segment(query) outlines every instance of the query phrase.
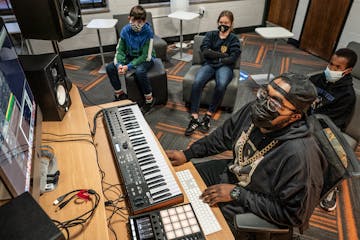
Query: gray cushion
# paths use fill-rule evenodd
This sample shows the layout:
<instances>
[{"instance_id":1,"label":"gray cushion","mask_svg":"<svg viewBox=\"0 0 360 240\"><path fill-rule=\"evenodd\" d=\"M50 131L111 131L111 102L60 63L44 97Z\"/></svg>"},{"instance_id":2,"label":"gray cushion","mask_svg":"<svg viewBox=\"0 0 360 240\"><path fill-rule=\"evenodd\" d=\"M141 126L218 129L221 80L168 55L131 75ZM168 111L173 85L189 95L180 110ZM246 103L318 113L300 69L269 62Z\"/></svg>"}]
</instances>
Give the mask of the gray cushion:
<instances>
[{"instance_id":1,"label":"gray cushion","mask_svg":"<svg viewBox=\"0 0 360 240\"><path fill-rule=\"evenodd\" d=\"M352 41L347 45L347 49L348 48L352 50L357 54L358 58L358 60L354 67L352 71L352 75L359 80L360 80L360 43Z\"/></svg>"}]
</instances>

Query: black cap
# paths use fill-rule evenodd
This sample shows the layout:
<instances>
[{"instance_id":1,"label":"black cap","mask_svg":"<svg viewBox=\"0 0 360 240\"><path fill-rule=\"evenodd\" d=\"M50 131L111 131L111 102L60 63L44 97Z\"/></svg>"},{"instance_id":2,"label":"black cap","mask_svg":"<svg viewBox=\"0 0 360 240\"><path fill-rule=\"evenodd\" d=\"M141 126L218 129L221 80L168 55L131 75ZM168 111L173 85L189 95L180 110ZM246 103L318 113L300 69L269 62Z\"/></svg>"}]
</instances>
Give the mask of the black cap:
<instances>
[{"instance_id":1,"label":"black cap","mask_svg":"<svg viewBox=\"0 0 360 240\"><path fill-rule=\"evenodd\" d=\"M298 111L302 112L306 112L317 96L317 92L315 87L308 77L302 74L292 73L285 73L273 79L269 84L274 87L277 91L281 92L286 99L295 106ZM291 86L289 92L286 92L277 85L274 80L280 78Z\"/></svg>"}]
</instances>

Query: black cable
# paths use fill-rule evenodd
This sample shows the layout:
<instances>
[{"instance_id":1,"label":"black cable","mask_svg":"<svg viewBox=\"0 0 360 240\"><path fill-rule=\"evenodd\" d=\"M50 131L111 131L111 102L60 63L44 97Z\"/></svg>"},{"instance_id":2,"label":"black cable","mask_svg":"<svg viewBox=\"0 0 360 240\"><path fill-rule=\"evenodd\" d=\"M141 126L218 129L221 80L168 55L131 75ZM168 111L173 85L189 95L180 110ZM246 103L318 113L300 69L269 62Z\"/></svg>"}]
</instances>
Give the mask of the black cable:
<instances>
[{"instance_id":1,"label":"black cable","mask_svg":"<svg viewBox=\"0 0 360 240\"><path fill-rule=\"evenodd\" d=\"M93 118L93 128L91 132L91 136L94 137L96 133L96 125L97 127L96 121L99 116L99 114L103 112L103 109L102 109L97 112L96 113Z\"/></svg>"},{"instance_id":2,"label":"black cable","mask_svg":"<svg viewBox=\"0 0 360 240\"><path fill-rule=\"evenodd\" d=\"M82 191L87 191L85 192L91 195L95 195L95 202L90 210L86 212L75 218L62 222L61 222L57 220L53 220L57 225L57 226L60 230L64 229L66 231L67 235L67 239L69 239L70 235L69 234L69 228L74 227L78 225L81 225L87 222L92 218L95 213L95 211L100 201L100 195L95 191L91 189L88 190L78 189L67 193L61 196L54 201L54 205L60 204L56 207L60 210L66 206L70 201L76 197L80 197L77 195ZM65 198L68 196L73 193L75 193L67 199ZM93 202L92 199L91 202Z\"/></svg>"},{"instance_id":3,"label":"black cable","mask_svg":"<svg viewBox=\"0 0 360 240\"><path fill-rule=\"evenodd\" d=\"M88 102L94 106L95 106L102 109L99 105L99 103L95 103L93 100L89 99L87 95L85 93L81 88L78 88L80 95L82 95Z\"/></svg>"}]
</instances>

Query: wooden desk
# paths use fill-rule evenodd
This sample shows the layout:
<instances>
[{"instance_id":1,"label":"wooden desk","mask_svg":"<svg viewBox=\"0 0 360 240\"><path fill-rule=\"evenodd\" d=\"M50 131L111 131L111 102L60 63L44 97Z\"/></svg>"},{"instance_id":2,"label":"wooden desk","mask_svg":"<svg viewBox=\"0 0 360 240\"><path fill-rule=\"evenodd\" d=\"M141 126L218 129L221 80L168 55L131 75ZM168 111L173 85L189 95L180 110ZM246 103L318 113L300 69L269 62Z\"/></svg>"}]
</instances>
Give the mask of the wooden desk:
<instances>
[{"instance_id":1,"label":"wooden desk","mask_svg":"<svg viewBox=\"0 0 360 240\"><path fill-rule=\"evenodd\" d=\"M96 122L97 128L95 139L99 155L99 165L105 173L105 182L112 184L120 184L118 173L116 169L114 160L106 134L103 123L102 118L99 117ZM219 208L212 208L223 230L207 236L207 239L212 240L222 240L224 239L229 240L234 238ZM117 234L118 239L127 239L129 238L123 234L128 232L126 226L127 217L123 218L118 215L114 215L111 222L113 228ZM92 127L94 114L95 115L101 108L114 107L112 106L123 105L130 102L128 101L121 101L97 106L87 107L85 111ZM200 189L205 190L205 185L201 178L192 164L191 162L175 168L176 171L187 169L191 169L190 170L199 185ZM108 191L104 194L111 199L115 199L118 198L119 193ZM113 233L109 232L110 239L115 239ZM122 207L125 207L124 201L117 206ZM111 210L106 212L108 217L112 214ZM185 201L187 204L188 200L185 195ZM103 185L104 189L107 185ZM164 150L162 154L165 154Z\"/></svg>"},{"instance_id":2,"label":"wooden desk","mask_svg":"<svg viewBox=\"0 0 360 240\"><path fill-rule=\"evenodd\" d=\"M59 211L55 212L55 206L53 206L53 201L62 195L73 190L80 189L93 189L100 194L101 198L99 205L93 217L86 226L82 228L81 226L70 228L70 235L71 239L78 239L89 240L94 239L98 240L109 239L107 227L105 210L101 185L101 180L96 160L95 147L90 143L82 141L62 142L56 142L46 143L44 140L49 139L55 140L74 139L86 139L92 141L88 122L82 102L77 88L73 85L70 95L72 102L70 109L61 122L43 122L42 129L43 132L42 137L44 144L50 145L54 148L60 173L59 182L57 187L54 191L43 194L39 199L39 203L51 218L60 221L66 221L78 216L91 209L92 205L89 201L80 205L70 201L64 208ZM50 133L62 135L67 134L87 134L83 136L62 136L62 137L50 135L44 133Z\"/></svg>"}]
</instances>

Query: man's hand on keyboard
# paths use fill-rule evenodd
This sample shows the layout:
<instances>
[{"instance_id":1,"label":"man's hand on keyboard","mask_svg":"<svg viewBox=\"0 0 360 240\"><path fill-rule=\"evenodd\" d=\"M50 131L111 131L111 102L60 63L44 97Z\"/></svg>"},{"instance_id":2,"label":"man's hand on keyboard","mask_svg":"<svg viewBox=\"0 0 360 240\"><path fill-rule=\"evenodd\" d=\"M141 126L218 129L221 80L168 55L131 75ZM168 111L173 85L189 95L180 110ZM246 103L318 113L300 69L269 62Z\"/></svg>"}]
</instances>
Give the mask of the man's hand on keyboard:
<instances>
[{"instance_id":1,"label":"man's hand on keyboard","mask_svg":"<svg viewBox=\"0 0 360 240\"><path fill-rule=\"evenodd\" d=\"M166 150L166 153L173 166L178 166L183 164L186 163L187 160L184 153L182 151L176 150Z\"/></svg>"},{"instance_id":2,"label":"man's hand on keyboard","mask_svg":"<svg viewBox=\"0 0 360 240\"><path fill-rule=\"evenodd\" d=\"M230 195L230 193L236 186L237 185L229 184L216 184L218 185L213 185L209 187L204 191L200 197L203 201L203 202L207 203L211 206L213 206L218 203L221 202L228 202L233 200Z\"/></svg>"}]
</instances>

